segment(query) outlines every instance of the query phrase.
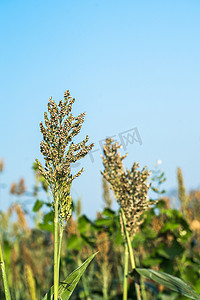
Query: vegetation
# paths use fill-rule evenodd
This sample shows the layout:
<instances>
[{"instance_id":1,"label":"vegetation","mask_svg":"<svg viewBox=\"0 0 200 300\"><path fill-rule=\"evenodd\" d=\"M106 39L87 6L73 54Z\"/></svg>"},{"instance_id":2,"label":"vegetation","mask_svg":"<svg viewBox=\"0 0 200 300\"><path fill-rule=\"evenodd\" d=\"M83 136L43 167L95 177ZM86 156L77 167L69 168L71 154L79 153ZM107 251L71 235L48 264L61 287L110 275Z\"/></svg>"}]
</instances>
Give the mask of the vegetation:
<instances>
[{"instance_id":1,"label":"vegetation","mask_svg":"<svg viewBox=\"0 0 200 300\"><path fill-rule=\"evenodd\" d=\"M102 178L104 209L97 212L97 217L93 221L81 212L81 198L75 202L71 197L70 191L73 180L81 175L82 169L76 174L71 174L71 165L86 155L92 148L94 144L87 145L88 137L76 145L73 141L74 137L80 132L84 119L85 113L75 118L71 112L74 100L68 90L64 96L64 101L60 101L58 105L50 98L48 105L49 116L45 112L45 123L39 125L44 138L41 144L41 151L44 157L44 168L38 160L33 164L33 171L35 175L35 186L31 194L33 201L32 211L30 215L22 203L23 196L27 194L24 178L18 184L13 183L10 189L10 193L15 200L8 210L0 212L0 227L1 241L0 245L1 279L0 299L24 300L49 299L77 299L95 300L102 299L106 300L119 299L165 300L170 299L200 299L200 273L199 269L200 261L200 216L199 212L200 202L200 191L196 190L187 193L181 169L177 169L177 192L180 202L180 208L174 209L171 204L171 199L166 197L162 186L166 179L164 173L157 169L150 173L146 167L139 171L139 164L134 163L130 170L124 168L123 163L125 156L121 156L118 150L120 146L111 139L106 139L104 147ZM119 203L119 210L113 211L112 206L114 199ZM0 161L0 173L4 168L4 160ZM147 196L151 190L152 200ZM27 217L32 218L32 222L27 222Z\"/></svg>"}]
</instances>

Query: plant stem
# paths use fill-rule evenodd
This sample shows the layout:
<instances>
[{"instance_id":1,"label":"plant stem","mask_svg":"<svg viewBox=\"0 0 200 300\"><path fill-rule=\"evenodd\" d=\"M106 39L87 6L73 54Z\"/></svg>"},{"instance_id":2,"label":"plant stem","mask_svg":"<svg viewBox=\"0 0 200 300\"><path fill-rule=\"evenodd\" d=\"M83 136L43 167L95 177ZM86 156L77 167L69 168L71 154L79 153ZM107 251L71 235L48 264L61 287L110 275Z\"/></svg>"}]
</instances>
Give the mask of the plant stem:
<instances>
[{"instance_id":1,"label":"plant stem","mask_svg":"<svg viewBox=\"0 0 200 300\"><path fill-rule=\"evenodd\" d=\"M58 295L59 277L58 258L58 223L58 199L55 199L55 204L54 221L54 300L58 300Z\"/></svg>"},{"instance_id":2,"label":"plant stem","mask_svg":"<svg viewBox=\"0 0 200 300\"><path fill-rule=\"evenodd\" d=\"M6 300L11 300L10 292L9 290L7 278L6 274L5 265L3 257L2 247L1 244L1 240L0 242L0 262L2 274L4 286L4 288Z\"/></svg>"},{"instance_id":3,"label":"plant stem","mask_svg":"<svg viewBox=\"0 0 200 300\"><path fill-rule=\"evenodd\" d=\"M59 227L59 242L58 257L58 276L59 274L60 264L61 250L62 244L63 230L63 225L62 223Z\"/></svg>"},{"instance_id":4,"label":"plant stem","mask_svg":"<svg viewBox=\"0 0 200 300\"><path fill-rule=\"evenodd\" d=\"M131 262L131 266L133 270L134 269L136 268L134 256L132 247L130 237L126 227L126 218L123 210L121 207L121 212L124 226L124 230L126 235L126 241L128 248ZM142 300L141 295L139 284L135 282L135 286L137 298L137 300Z\"/></svg>"},{"instance_id":5,"label":"plant stem","mask_svg":"<svg viewBox=\"0 0 200 300\"><path fill-rule=\"evenodd\" d=\"M127 300L128 298L127 299L128 293L128 263L129 255L127 243L125 242L124 260L124 272L123 287L123 300Z\"/></svg>"}]
</instances>

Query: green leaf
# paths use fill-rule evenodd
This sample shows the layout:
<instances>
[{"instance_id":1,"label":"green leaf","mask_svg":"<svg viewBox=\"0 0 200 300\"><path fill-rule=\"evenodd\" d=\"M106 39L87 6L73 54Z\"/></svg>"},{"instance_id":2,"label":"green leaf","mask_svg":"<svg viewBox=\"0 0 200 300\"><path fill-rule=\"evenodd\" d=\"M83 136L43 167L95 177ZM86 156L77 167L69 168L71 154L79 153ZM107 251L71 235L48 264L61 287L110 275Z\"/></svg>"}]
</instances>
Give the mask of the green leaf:
<instances>
[{"instance_id":1,"label":"green leaf","mask_svg":"<svg viewBox=\"0 0 200 300\"><path fill-rule=\"evenodd\" d=\"M163 233L170 230L173 231L178 228L179 228L180 224L176 223L168 222L166 222L161 230L161 233Z\"/></svg>"},{"instance_id":2,"label":"green leaf","mask_svg":"<svg viewBox=\"0 0 200 300\"><path fill-rule=\"evenodd\" d=\"M77 235L74 234L70 236L70 237L67 241L67 247L70 251L70 249L76 250L80 250L81 248L82 241L81 240Z\"/></svg>"},{"instance_id":3,"label":"green leaf","mask_svg":"<svg viewBox=\"0 0 200 300\"><path fill-rule=\"evenodd\" d=\"M104 218L100 219L97 219L95 222L96 225L101 226L108 226L112 225L113 221L112 219L108 218Z\"/></svg>"},{"instance_id":4,"label":"green leaf","mask_svg":"<svg viewBox=\"0 0 200 300\"><path fill-rule=\"evenodd\" d=\"M53 234L54 230L53 223L40 223L39 226L40 229L46 231L52 232Z\"/></svg>"},{"instance_id":5,"label":"green leaf","mask_svg":"<svg viewBox=\"0 0 200 300\"><path fill-rule=\"evenodd\" d=\"M115 216L115 212L109 208L105 208L102 214L105 216L113 218Z\"/></svg>"},{"instance_id":6,"label":"green leaf","mask_svg":"<svg viewBox=\"0 0 200 300\"><path fill-rule=\"evenodd\" d=\"M35 212L39 211L42 206L43 206L44 202L40 200L37 199L34 205L33 210Z\"/></svg>"},{"instance_id":7,"label":"green leaf","mask_svg":"<svg viewBox=\"0 0 200 300\"><path fill-rule=\"evenodd\" d=\"M192 288L183 281L182 280L178 278L163 272L159 272L154 270L149 269L135 268L136 272L140 274L140 275L152 280L159 284L160 284L178 293L188 297L192 299L200 299L200 295L195 292Z\"/></svg>"},{"instance_id":8,"label":"green leaf","mask_svg":"<svg viewBox=\"0 0 200 300\"><path fill-rule=\"evenodd\" d=\"M82 233L87 232L90 225L91 225L91 221L84 215L82 215L78 220L78 229L80 233Z\"/></svg>"},{"instance_id":9,"label":"green leaf","mask_svg":"<svg viewBox=\"0 0 200 300\"><path fill-rule=\"evenodd\" d=\"M114 238L114 243L118 245L119 245L123 244L124 240L124 239L121 233L121 230L118 229L115 233Z\"/></svg>"},{"instance_id":10,"label":"green leaf","mask_svg":"<svg viewBox=\"0 0 200 300\"><path fill-rule=\"evenodd\" d=\"M59 289L58 291L59 299L64 300L68 300L73 292L81 277L85 271L89 264L96 255L99 252L96 252L96 253L92 255L79 267L70 274L64 281L59 284ZM53 300L54 290L54 286L52 286L48 293L44 296L43 300Z\"/></svg>"},{"instance_id":11,"label":"green leaf","mask_svg":"<svg viewBox=\"0 0 200 300\"><path fill-rule=\"evenodd\" d=\"M146 266L152 266L150 267L155 266L161 263L162 261L162 259L157 258L153 258L149 256L148 258L148 256L142 260L142 263Z\"/></svg>"},{"instance_id":12,"label":"green leaf","mask_svg":"<svg viewBox=\"0 0 200 300\"><path fill-rule=\"evenodd\" d=\"M39 224L39 228L43 230L52 232L53 234L54 230L54 225L53 221L54 219L54 215L52 211L50 212L45 215L44 214L43 221L43 222Z\"/></svg>"},{"instance_id":13,"label":"green leaf","mask_svg":"<svg viewBox=\"0 0 200 300\"><path fill-rule=\"evenodd\" d=\"M53 211L50 211L50 212L44 215L43 222L45 223L49 222L53 222L54 220L54 215Z\"/></svg>"},{"instance_id":14,"label":"green leaf","mask_svg":"<svg viewBox=\"0 0 200 300\"><path fill-rule=\"evenodd\" d=\"M96 238L94 237L89 237L83 234L80 235L80 236L82 240L83 243L88 245L92 247L94 247L96 244Z\"/></svg>"}]
</instances>

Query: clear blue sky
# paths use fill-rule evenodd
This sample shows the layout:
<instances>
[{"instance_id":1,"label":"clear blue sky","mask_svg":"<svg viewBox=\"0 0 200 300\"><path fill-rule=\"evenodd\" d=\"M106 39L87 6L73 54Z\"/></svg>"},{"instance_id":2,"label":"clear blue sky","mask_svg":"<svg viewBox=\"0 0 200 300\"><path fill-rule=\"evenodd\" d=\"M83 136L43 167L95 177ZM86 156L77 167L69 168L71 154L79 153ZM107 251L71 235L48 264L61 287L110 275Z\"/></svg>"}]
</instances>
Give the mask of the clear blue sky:
<instances>
[{"instance_id":1,"label":"clear blue sky","mask_svg":"<svg viewBox=\"0 0 200 300\"><path fill-rule=\"evenodd\" d=\"M181 165L187 189L200 187L200 85L200 1L178 0L174 1L122 1L116 0L52 1L48 0L10 1L0 0L0 17L0 80L1 84L0 95L1 106L0 133L1 140L0 157L5 157L5 171L1 179L9 187L11 183L25 176L26 184L30 190L33 183L32 163L36 157L41 158L39 147L41 136L38 123L42 120L48 99L51 95L57 101L62 99L64 91L68 88L77 100L74 106L74 114L87 111L86 119L81 137L88 134L98 150L98 141L109 135L117 135L136 126L142 139L142 146L137 143L129 144L127 150L129 155L125 165L130 167L133 162L137 161L152 168L158 159L162 160L162 168L166 173L167 178L166 189L176 188L176 168ZM94 155L94 163L88 157L83 163L86 172L73 184L73 194L75 198L81 195L83 203L83 211L93 217L102 204L101 180L100 173L102 166L99 150ZM6 208L9 204L8 190L4 190L0 208Z\"/></svg>"}]
</instances>

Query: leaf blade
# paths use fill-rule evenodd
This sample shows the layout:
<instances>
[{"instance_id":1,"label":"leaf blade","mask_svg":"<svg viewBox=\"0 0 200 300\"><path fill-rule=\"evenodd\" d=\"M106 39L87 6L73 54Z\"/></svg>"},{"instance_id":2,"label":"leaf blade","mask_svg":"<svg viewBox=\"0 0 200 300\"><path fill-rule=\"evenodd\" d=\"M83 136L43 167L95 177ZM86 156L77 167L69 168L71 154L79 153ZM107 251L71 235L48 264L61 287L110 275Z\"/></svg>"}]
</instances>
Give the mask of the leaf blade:
<instances>
[{"instance_id":1,"label":"leaf blade","mask_svg":"<svg viewBox=\"0 0 200 300\"><path fill-rule=\"evenodd\" d=\"M140 275L152 280L159 284L163 285L168 288L176 292L192 299L200 299L200 295L195 292L191 287L179 278L178 278L166 273L153 270L149 269L135 268L136 272Z\"/></svg>"},{"instance_id":2,"label":"leaf blade","mask_svg":"<svg viewBox=\"0 0 200 300\"><path fill-rule=\"evenodd\" d=\"M99 252L97 252L92 255L78 268L71 273L67 278L67 280L65 280L65 283L69 284L69 289L64 288L64 292L62 288L61 296L61 299L64 300L68 300L73 292L81 277L85 271L87 267L91 261L96 255ZM59 286L59 290L60 292L60 288Z\"/></svg>"},{"instance_id":3,"label":"leaf blade","mask_svg":"<svg viewBox=\"0 0 200 300\"><path fill-rule=\"evenodd\" d=\"M68 300L69 298L73 292L81 277L85 271L89 264L91 262L98 252L97 252L93 254L81 265L81 266L76 269L70 274L67 277L63 282L59 284L59 288L58 293L60 299L64 300ZM52 286L48 292L44 297L43 300L53 300L54 290L54 286ZM69 289L70 286L70 291Z\"/></svg>"}]
</instances>

